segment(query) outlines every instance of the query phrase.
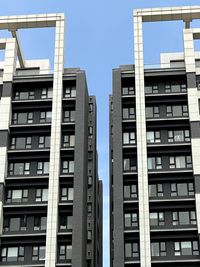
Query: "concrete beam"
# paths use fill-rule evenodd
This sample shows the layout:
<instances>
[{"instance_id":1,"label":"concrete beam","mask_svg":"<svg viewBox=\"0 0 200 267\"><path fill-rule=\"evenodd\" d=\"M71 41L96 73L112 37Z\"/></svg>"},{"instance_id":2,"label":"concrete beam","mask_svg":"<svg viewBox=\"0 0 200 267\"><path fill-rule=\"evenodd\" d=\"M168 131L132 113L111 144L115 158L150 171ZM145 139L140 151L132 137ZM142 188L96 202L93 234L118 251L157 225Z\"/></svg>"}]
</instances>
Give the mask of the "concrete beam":
<instances>
[{"instance_id":1,"label":"concrete beam","mask_svg":"<svg viewBox=\"0 0 200 267\"><path fill-rule=\"evenodd\" d=\"M21 47L20 40L16 30L11 30L11 32L14 39L15 37L17 44L17 53L20 66L20 68L25 68L25 63L22 50Z\"/></svg>"}]
</instances>

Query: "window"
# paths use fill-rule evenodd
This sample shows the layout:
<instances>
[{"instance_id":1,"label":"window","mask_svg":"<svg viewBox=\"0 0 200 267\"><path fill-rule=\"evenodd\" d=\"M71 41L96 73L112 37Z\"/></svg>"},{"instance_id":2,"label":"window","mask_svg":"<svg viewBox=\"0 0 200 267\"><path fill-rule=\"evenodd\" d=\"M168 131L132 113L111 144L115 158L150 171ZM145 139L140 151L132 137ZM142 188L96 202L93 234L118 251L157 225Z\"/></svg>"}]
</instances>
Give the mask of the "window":
<instances>
[{"instance_id":1,"label":"window","mask_svg":"<svg viewBox=\"0 0 200 267\"><path fill-rule=\"evenodd\" d=\"M53 88L43 88L41 92L41 99L45 99L52 98L53 92Z\"/></svg>"},{"instance_id":2,"label":"window","mask_svg":"<svg viewBox=\"0 0 200 267\"><path fill-rule=\"evenodd\" d=\"M192 160L191 156L170 156L169 161L169 165L170 169L175 168L179 169L180 168L192 168Z\"/></svg>"},{"instance_id":3,"label":"window","mask_svg":"<svg viewBox=\"0 0 200 267\"><path fill-rule=\"evenodd\" d=\"M44 188L42 189L36 189L36 202L41 202L48 201L48 189Z\"/></svg>"},{"instance_id":4,"label":"window","mask_svg":"<svg viewBox=\"0 0 200 267\"><path fill-rule=\"evenodd\" d=\"M18 202L27 202L28 200L28 189L20 189L18 190L8 190L6 193L6 201L7 203Z\"/></svg>"},{"instance_id":5,"label":"window","mask_svg":"<svg viewBox=\"0 0 200 267\"><path fill-rule=\"evenodd\" d=\"M32 138L30 137L13 137L12 139L11 137L11 141L10 148L13 149L29 149L31 148Z\"/></svg>"},{"instance_id":6,"label":"window","mask_svg":"<svg viewBox=\"0 0 200 267\"><path fill-rule=\"evenodd\" d=\"M88 185L92 185L93 177L92 176L88 176Z\"/></svg>"},{"instance_id":7,"label":"window","mask_svg":"<svg viewBox=\"0 0 200 267\"><path fill-rule=\"evenodd\" d=\"M63 174L74 173L74 161L63 161L62 168L62 172Z\"/></svg>"},{"instance_id":8,"label":"window","mask_svg":"<svg viewBox=\"0 0 200 267\"><path fill-rule=\"evenodd\" d=\"M9 232L18 231L26 231L26 216L23 216L19 217L5 217L4 219L4 223L3 228L4 232L6 232L11 231Z\"/></svg>"},{"instance_id":9,"label":"window","mask_svg":"<svg viewBox=\"0 0 200 267\"><path fill-rule=\"evenodd\" d=\"M150 82L146 82L145 85L145 93L148 94L157 94L158 92L158 84L157 84Z\"/></svg>"},{"instance_id":10,"label":"window","mask_svg":"<svg viewBox=\"0 0 200 267\"><path fill-rule=\"evenodd\" d=\"M63 213L60 217L60 230L71 230L72 228L72 218L74 217L64 214Z\"/></svg>"},{"instance_id":11,"label":"window","mask_svg":"<svg viewBox=\"0 0 200 267\"><path fill-rule=\"evenodd\" d=\"M1 252L1 262L13 262L24 261L24 247L20 246L18 247L2 247Z\"/></svg>"},{"instance_id":12,"label":"window","mask_svg":"<svg viewBox=\"0 0 200 267\"><path fill-rule=\"evenodd\" d=\"M164 196L163 185L164 184L150 184L149 187L149 197L162 197Z\"/></svg>"},{"instance_id":13,"label":"window","mask_svg":"<svg viewBox=\"0 0 200 267\"><path fill-rule=\"evenodd\" d=\"M135 93L135 88L131 86L132 87L122 87L122 95L134 95Z\"/></svg>"},{"instance_id":14,"label":"window","mask_svg":"<svg viewBox=\"0 0 200 267\"><path fill-rule=\"evenodd\" d=\"M150 225L153 226L163 226L165 224L164 213L165 212L150 212Z\"/></svg>"},{"instance_id":15,"label":"window","mask_svg":"<svg viewBox=\"0 0 200 267\"><path fill-rule=\"evenodd\" d=\"M123 119L127 120L128 119L135 119L135 108L123 108Z\"/></svg>"},{"instance_id":16,"label":"window","mask_svg":"<svg viewBox=\"0 0 200 267\"><path fill-rule=\"evenodd\" d=\"M21 162L23 163L9 163L8 169L8 173L9 175L13 175L17 176L18 175L29 175L30 173L30 163L26 162Z\"/></svg>"},{"instance_id":17,"label":"window","mask_svg":"<svg viewBox=\"0 0 200 267\"><path fill-rule=\"evenodd\" d=\"M47 222L47 217L45 216L35 216L34 219L34 231L42 231L46 230Z\"/></svg>"},{"instance_id":18,"label":"window","mask_svg":"<svg viewBox=\"0 0 200 267\"><path fill-rule=\"evenodd\" d=\"M171 186L171 196L194 196L194 184L192 183L172 183Z\"/></svg>"},{"instance_id":19,"label":"window","mask_svg":"<svg viewBox=\"0 0 200 267\"><path fill-rule=\"evenodd\" d=\"M93 231L89 230L87 232L87 238L88 240L92 240L92 232Z\"/></svg>"},{"instance_id":20,"label":"window","mask_svg":"<svg viewBox=\"0 0 200 267\"><path fill-rule=\"evenodd\" d=\"M38 162L37 165L37 174L46 175L44 174L49 174L49 162Z\"/></svg>"},{"instance_id":21,"label":"window","mask_svg":"<svg viewBox=\"0 0 200 267\"><path fill-rule=\"evenodd\" d=\"M125 257L128 258L133 258L137 257L135 258L139 257L139 244L137 243L126 243L125 246Z\"/></svg>"},{"instance_id":22,"label":"window","mask_svg":"<svg viewBox=\"0 0 200 267\"><path fill-rule=\"evenodd\" d=\"M174 93L185 92L187 91L187 87L185 82L175 81L174 81L170 83L166 83L165 86L165 92L168 93Z\"/></svg>"},{"instance_id":23,"label":"window","mask_svg":"<svg viewBox=\"0 0 200 267\"><path fill-rule=\"evenodd\" d=\"M74 147L75 145L75 135L64 135L63 138L63 147Z\"/></svg>"},{"instance_id":24,"label":"window","mask_svg":"<svg viewBox=\"0 0 200 267\"><path fill-rule=\"evenodd\" d=\"M136 213L125 213L124 216L124 221L125 227L137 227L138 225L138 214Z\"/></svg>"},{"instance_id":25,"label":"window","mask_svg":"<svg viewBox=\"0 0 200 267\"><path fill-rule=\"evenodd\" d=\"M174 242L174 255L177 256L195 255L199 255L199 250L198 241L183 241L179 242Z\"/></svg>"},{"instance_id":26,"label":"window","mask_svg":"<svg viewBox=\"0 0 200 267\"><path fill-rule=\"evenodd\" d=\"M32 124L33 122L33 112L27 112L21 113L23 112L17 112L19 113L14 112L12 118L12 122L14 125L23 124Z\"/></svg>"},{"instance_id":27,"label":"window","mask_svg":"<svg viewBox=\"0 0 200 267\"><path fill-rule=\"evenodd\" d=\"M135 185L124 185L124 198L135 198L136 200L137 196L137 186Z\"/></svg>"},{"instance_id":28,"label":"window","mask_svg":"<svg viewBox=\"0 0 200 267\"><path fill-rule=\"evenodd\" d=\"M196 219L196 215L195 211L181 211L177 212L173 212L172 214L173 216L173 225L195 225L197 224Z\"/></svg>"},{"instance_id":29,"label":"window","mask_svg":"<svg viewBox=\"0 0 200 267\"><path fill-rule=\"evenodd\" d=\"M89 125L88 130L89 135L92 135L93 133L93 128L94 127L90 126Z\"/></svg>"},{"instance_id":30,"label":"window","mask_svg":"<svg viewBox=\"0 0 200 267\"><path fill-rule=\"evenodd\" d=\"M146 118L158 118L159 116L159 107L157 106L152 106L150 107L146 107Z\"/></svg>"},{"instance_id":31,"label":"window","mask_svg":"<svg viewBox=\"0 0 200 267\"><path fill-rule=\"evenodd\" d=\"M15 93L14 100L30 100L35 98L35 93L32 89L32 91L16 91Z\"/></svg>"},{"instance_id":32,"label":"window","mask_svg":"<svg viewBox=\"0 0 200 267\"><path fill-rule=\"evenodd\" d=\"M166 243L164 242L152 242L151 245L151 256L153 257L157 257L166 256Z\"/></svg>"},{"instance_id":33,"label":"window","mask_svg":"<svg viewBox=\"0 0 200 267\"><path fill-rule=\"evenodd\" d=\"M147 134L147 143L159 143L161 142L160 131L148 131Z\"/></svg>"},{"instance_id":34,"label":"window","mask_svg":"<svg viewBox=\"0 0 200 267\"><path fill-rule=\"evenodd\" d=\"M52 113L51 111L43 111L45 112L40 112L40 123L51 123Z\"/></svg>"},{"instance_id":35,"label":"window","mask_svg":"<svg viewBox=\"0 0 200 267\"><path fill-rule=\"evenodd\" d=\"M151 170L162 169L162 158L160 157L151 157L147 159L148 166L148 170Z\"/></svg>"},{"instance_id":36,"label":"window","mask_svg":"<svg viewBox=\"0 0 200 267\"><path fill-rule=\"evenodd\" d=\"M49 136L39 136L39 142L38 147L41 148L50 148L50 141L51 137Z\"/></svg>"},{"instance_id":37,"label":"window","mask_svg":"<svg viewBox=\"0 0 200 267\"><path fill-rule=\"evenodd\" d=\"M65 110L64 113L64 122L74 122L75 120L75 111L73 110Z\"/></svg>"},{"instance_id":38,"label":"window","mask_svg":"<svg viewBox=\"0 0 200 267\"><path fill-rule=\"evenodd\" d=\"M68 87L64 89L64 98L75 98L76 96L76 88L74 87Z\"/></svg>"},{"instance_id":39,"label":"window","mask_svg":"<svg viewBox=\"0 0 200 267\"><path fill-rule=\"evenodd\" d=\"M90 215L91 217L92 209L92 204L88 204L87 207L88 215Z\"/></svg>"},{"instance_id":40,"label":"window","mask_svg":"<svg viewBox=\"0 0 200 267\"><path fill-rule=\"evenodd\" d=\"M123 170L126 171L136 171L136 158L127 158L125 159L124 160L124 166Z\"/></svg>"},{"instance_id":41,"label":"window","mask_svg":"<svg viewBox=\"0 0 200 267\"><path fill-rule=\"evenodd\" d=\"M73 188L68 188L70 187L66 188L61 188L61 201L72 201L73 199Z\"/></svg>"},{"instance_id":42,"label":"window","mask_svg":"<svg viewBox=\"0 0 200 267\"><path fill-rule=\"evenodd\" d=\"M135 132L125 132L127 133L123 133L123 144L126 145L135 144Z\"/></svg>"},{"instance_id":43,"label":"window","mask_svg":"<svg viewBox=\"0 0 200 267\"><path fill-rule=\"evenodd\" d=\"M32 251L32 261L38 261L45 260L45 246L33 246Z\"/></svg>"},{"instance_id":44,"label":"window","mask_svg":"<svg viewBox=\"0 0 200 267\"><path fill-rule=\"evenodd\" d=\"M190 141L190 134L189 130L175 130L173 131L168 131L168 142L185 142Z\"/></svg>"},{"instance_id":45,"label":"window","mask_svg":"<svg viewBox=\"0 0 200 267\"><path fill-rule=\"evenodd\" d=\"M59 260L71 260L72 258L72 246L70 245L60 245L59 248L59 254L58 256Z\"/></svg>"},{"instance_id":46,"label":"window","mask_svg":"<svg viewBox=\"0 0 200 267\"><path fill-rule=\"evenodd\" d=\"M93 110L93 103L89 103L89 112L92 112Z\"/></svg>"},{"instance_id":47,"label":"window","mask_svg":"<svg viewBox=\"0 0 200 267\"><path fill-rule=\"evenodd\" d=\"M188 106L186 105L175 105L173 106L167 106L167 117L177 117L188 116Z\"/></svg>"}]
</instances>

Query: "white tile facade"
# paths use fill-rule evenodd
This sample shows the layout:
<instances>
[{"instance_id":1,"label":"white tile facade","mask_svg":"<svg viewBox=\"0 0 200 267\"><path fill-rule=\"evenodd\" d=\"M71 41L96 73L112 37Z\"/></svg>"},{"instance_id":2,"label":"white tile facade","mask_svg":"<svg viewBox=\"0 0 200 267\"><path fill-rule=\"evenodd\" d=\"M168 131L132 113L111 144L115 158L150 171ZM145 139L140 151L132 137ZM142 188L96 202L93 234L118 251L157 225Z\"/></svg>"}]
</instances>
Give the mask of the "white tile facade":
<instances>
[{"instance_id":1,"label":"white tile facade","mask_svg":"<svg viewBox=\"0 0 200 267\"><path fill-rule=\"evenodd\" d=\"M134 39L135 61L135 76L136 98L136 115L137 133L138 173L139 208L139 218L140 240L140 267L147 267L151 266L150 241L149 216L148 182L147 163L146 131L145 112L144 81L144 73L143 50L142 23L145 22L161 21L182 20L188 23L192 20L200 17L200 6L188 6L184 7L176 7L140 9L134 11ZM193 38L191 35L191 30L185 30L184 38L185 54L185 61L187 72L195 72L195 53L193 49ZM199 95L195 87L188 95L190 119L194 120L199 119L199 112L197 112L197 106L198 100L197 95ZM161 58L161 67L170 67L170 60L167 56ZM200 154L193 146L193 156L197 157L199 163L200 161ZM198 169L193 159L194 169ZM199 147L198 141L196 139L195 144Z\"/></svg>"},{"instance_id":2,"label":"white tile facade","mask_svg":"<svg viewBox=\"0 0 200 267\"><path fill-rule=\"evenodd\" d=\"M9 38L7 39L0 39L0 48L5 50L4 65L4 69L2 81L4 83L8 82L12 82L16 67L16 61L17 49L16 40L13 38ZM7 96L9 97L2 97L0 103L0 110L1 118L0 131L9 131L11 112L11 96ZM6 143L4 147L0 147L0 183L5 183L5 178L7 175L7 148ZM3 205L1 201L0 202L0 236L2 232L3 222Z\"/></svg>"},{"instance_id":3,"label":"white tile facade","mask_svg":"<svg viewBox=\"0 0 200 267\"><path fill-rule=\"evenodd\" d=\"M0 17L0 29L7 29L12 31L12 29L31 28L54 27L56 28L55 41L54 66L53 96L52 105L51 145L50 156L49 184L48 204L47 221L46 248L45 267L55 267L57 260L57 246L58 210L60 163L61 124L62 114L62 79L64 67L64 43L65 21L64 14L39 14L41 15L17 16L9 16ZM3 82L12 82L13 75L16 67L17 49L20 49L19 41L16 35L16 38L6 39L5 62L3 63L4 67ZM2 97L0 105L0 113L3 114L3 119L1 119L1 126L0 130L8 130L9 128L11 112L11 97ZM0 178L5 177L6 170L7 148L0 148ZM50 69L48 61L40 62L42 61L35 62L24 61L25 66L36 66L38 64L41 68L41 73L49 73ZM0 225L2 225L2 203L0 203ZM20 65L22 65L22 50L18 54ZM4 48L5 44L0 43L0 49Z\"/></svg>"},{"instance_id":4,"label":"white tile facade","mask_svg":"<svg viewBox=\"0 0 200 267\"><path fill-rule=\"evenodd\" d=\"M194 41L195 37L194 34L198 36L197 34L200 33L200 29L184 29L183 33L184 43L184 51L186 70L187 73L193 73L197 74L195 63L196 55L194 49ZM188 102L189 116L190 122L200 122L199 107L199 92L197 88L197 87L193 88L188 88ZM200 138L193 138L191 139L192 151L193 171L194 175L199 176L200 174ZM198 233L200 234L200 196L199 192L195 192L195 193L197 220Z\"/></svg>"}]
</instances>

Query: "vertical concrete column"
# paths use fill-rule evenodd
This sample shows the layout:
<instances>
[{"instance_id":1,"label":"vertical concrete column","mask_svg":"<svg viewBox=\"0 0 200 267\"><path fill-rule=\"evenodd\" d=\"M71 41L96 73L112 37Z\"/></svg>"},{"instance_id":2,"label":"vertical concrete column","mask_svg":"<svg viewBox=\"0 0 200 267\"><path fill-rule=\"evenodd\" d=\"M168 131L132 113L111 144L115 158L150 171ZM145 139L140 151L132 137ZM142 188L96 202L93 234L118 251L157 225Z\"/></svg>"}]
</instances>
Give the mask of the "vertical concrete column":
<instances>
[{"instance_id":1,"label":"vertical concrete column","mask_svg":"<svg viewBox=\"0 0 200 267\"><path fill-rule=\"evenodd\" d=\"M47 222L46 245L46 252L45 267L55 267L57 259L57 239L58 217L59 186L60 164L60 157L61 135L62 109L63 80L64 58L64 39L65 23L64 16L60 15L60 19L56 23L55 45L54 64L53 96L52 103L52 112L51 135L50 164L49 175L48 200Z\"/></svg>"},{"instance_id":2,"label":"vertical concrete column","mask_svg":"<svg viewBox=\"0 0 200 267\"><path fill-rule=\"evenodd\" d=\"M135 81L136 103L136 121L137 143L137 161L138 183L139 211L139 225L140 247L140 267L150 267L151 265L150 235L149 216L149 206L148 183L147 155L146 130L145 102L144 81L144 73L143 50L143 44L142 21L142 16L138 15L140 11L136 11L134 18L134 38L135 60Z\"/></svg>"},{"instance_id":3,"label":"vertical concrete column","mask_svg":"<svg viewBox=\"0 0 200 267\"><path fill-rule=\"evenodd\" d=\"M3 197L5 178L7 175L7 142L10 122L11 112L11 107L12 85L13 77L16 67L17 47L15 38L10 38L2 40L5 44L5 55L4 64L3 83L2 98L1 96L0 107L1 120L0 129L0 186L1 190L0 207L0 235L2 234L3 216Z\"/></svg>"},{"instance_id":4,"label":"vertical concrete column","mask_svg":"<svg viewBox=\"0 0 200 267\"><path fill-rule=\"evenodd\" d=\"M186 71L188 88L187 97L188 95L188 102L189 116L191 132L192 159L193 163L193 172L195 184L195 194L196 206L197 222L198 232L200 235L200 122L199 107L198 90L196 86L196 75L195 56L193 36L193 29L184 29L183 33L184 39L184 51Z\"/></svg>"}]
</instances>

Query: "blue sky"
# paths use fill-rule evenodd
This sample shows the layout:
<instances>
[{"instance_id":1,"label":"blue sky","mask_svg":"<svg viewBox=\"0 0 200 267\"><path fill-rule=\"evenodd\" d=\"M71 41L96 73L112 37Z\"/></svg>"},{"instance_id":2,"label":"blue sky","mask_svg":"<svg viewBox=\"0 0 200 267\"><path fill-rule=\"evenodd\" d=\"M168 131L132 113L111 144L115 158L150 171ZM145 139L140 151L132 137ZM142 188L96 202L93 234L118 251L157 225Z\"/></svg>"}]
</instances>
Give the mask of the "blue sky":
<instances>
[{"instance_id":1,"label":"blue sky","mask_svg":"<svg viewBox=\"0 0 200 267\"><path fill-rule=\"evenodd\" d=\"M108 101L112 88L112 69L124 64L133 64L134 60L133 51L133 31L132 10L136 8L170 6L193 5L199 5L199 0L164 0L160 1L150 0L66 0L1 0L0 15L5 15L64 12L66 16L66 35L65 58L65 67L79 67L85 70L87 77L89 92L97 97L98 113L98 142L99 164L99 174L104 183L104 267L109 267L109 236L108 201L109 184L108 167ZM145 60L147 64L155 64L159 62L159 52L174 52L183 51L182 42L182 35L181 30L184 24L175 22L167 23L161 23L144 24L145 54ZM50 58L52 62L53 37L51 29L46 30L34 30L30 31L23 30L20 35L22 45L24 49L24 55L26 59L43 58Z\"/></svg>"}]
</instances>

